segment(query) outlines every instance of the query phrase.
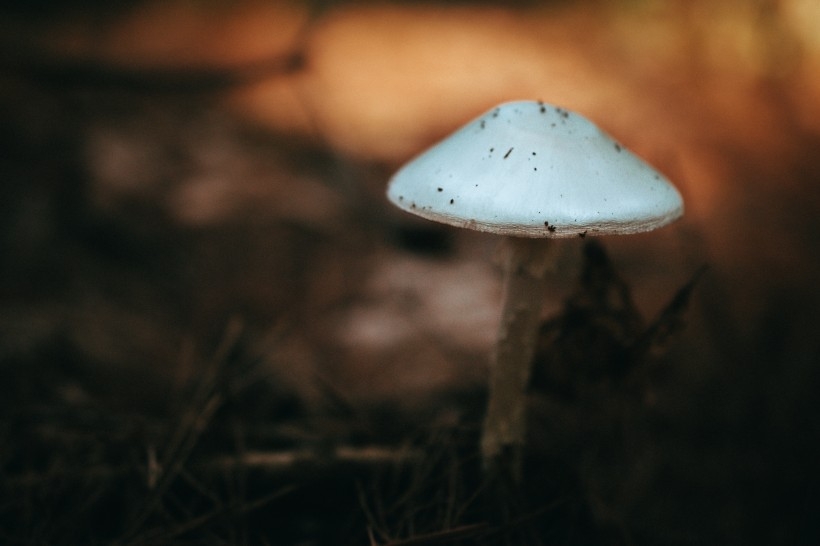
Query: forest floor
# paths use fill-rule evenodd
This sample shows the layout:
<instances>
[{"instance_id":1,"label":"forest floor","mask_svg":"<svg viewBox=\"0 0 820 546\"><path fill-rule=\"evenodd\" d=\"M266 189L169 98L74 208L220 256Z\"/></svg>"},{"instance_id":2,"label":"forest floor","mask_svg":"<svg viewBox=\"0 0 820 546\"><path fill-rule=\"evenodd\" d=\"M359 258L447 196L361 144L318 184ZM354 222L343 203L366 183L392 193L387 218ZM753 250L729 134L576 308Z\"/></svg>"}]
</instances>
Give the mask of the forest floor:
<instances>
[{"instance_id":1,"label":"forest floor","mask_svg":"<svg viewBox=\"0 0 820 546\"><path fill-rule=\"evenodd\" d=\"M783 13L772 41L791 35L789 49L755 64L761 49L737 49L736 27L713 25L730 36L720 43L695 8L648 17L614 18L583 3L546 12L476 6L341 6L308 18L297 8L270 20L292 31L261 43L249 21L267 21L267 11L172 12L196 30L179 35L202 45L202 33L246 48L189 47L174 66L154 8L98 16L94 42L68 5L69 15L14 14L34 29L64 29L60 32L4 37L0 83L0 540L4 544L512 544L815 544L819 542L820 368L820 259L820 196L819 53L808 48L789 65L799 43ZM486 396L486 369L497 325L501 280L492 237L428 224L393 209L383 197L385 183L399 163L496 101L537 92L538 98L580 109L679 183L688 207L683 220L656 233L566 244L545 311L528 402L529 429L523 484L484 475L477 445ZM478 43L509 44L507 55L532 55L499 75L460 60ZM656 41L658 60L635 46L636 20L648 24L647 41L675 29L675 47ZM260 75L245 60L254 44L273 60ZM509 62L502 48L486 47L484 60L495 70ZM536 15L551 30L543 40L529 20ZM401 31L403 48L389 39Z\"/></svg>"}]
</instances>

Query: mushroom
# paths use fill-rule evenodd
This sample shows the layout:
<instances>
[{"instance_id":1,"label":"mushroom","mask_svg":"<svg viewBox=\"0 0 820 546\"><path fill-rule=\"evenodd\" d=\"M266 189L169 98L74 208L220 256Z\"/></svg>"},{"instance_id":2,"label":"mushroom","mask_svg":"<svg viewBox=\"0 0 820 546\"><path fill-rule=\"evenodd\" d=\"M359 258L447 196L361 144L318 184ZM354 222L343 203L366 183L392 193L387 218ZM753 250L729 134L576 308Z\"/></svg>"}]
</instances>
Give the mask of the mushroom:
<instances>
[{"instance_id":1,"label":"mushroom","mask_svg":"<svg viewBox=\"0 0 820 546\"><path fill-rule=\"evenodd\" d=\"M386 197L401 209L432 221L504 236L501 243L506 247L504 301L497 341L490 367L489 399L482 433L481 448L485 469L490 470L506 465L513 478L519 478L525 434L526 394L545 292L544 276L554 263L551 239L616 234L629 234L653 230L678 219L684 211L681 195L669 181L587 119L568 110L535 100L504 103L475 119L403 166L389 181Z\"/></svg>"}]
</instances>

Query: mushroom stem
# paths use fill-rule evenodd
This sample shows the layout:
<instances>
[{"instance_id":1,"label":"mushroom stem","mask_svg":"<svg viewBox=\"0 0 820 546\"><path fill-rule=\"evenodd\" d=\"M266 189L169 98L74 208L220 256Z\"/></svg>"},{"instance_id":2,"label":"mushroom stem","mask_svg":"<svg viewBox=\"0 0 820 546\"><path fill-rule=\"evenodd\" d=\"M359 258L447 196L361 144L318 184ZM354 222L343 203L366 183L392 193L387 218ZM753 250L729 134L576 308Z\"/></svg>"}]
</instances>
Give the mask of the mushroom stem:
<instances>
[{"instance_id":1,"label":"mushroom stem","mask_svg":"<svg viewBox=\"0 0 820 546\"><path fill-rule=\"evenodd\" d=\"M544 276L553 264L552 240L505 237L502 243L506 252L505 277L502 314L495 351L490 366L489 401L483 427L481 446L485 471L503 471L516 481L520 481L526 430L526 391L530 378L532 364L540 321L542 305L546 291Z\"/></svg>"}]
</instances>

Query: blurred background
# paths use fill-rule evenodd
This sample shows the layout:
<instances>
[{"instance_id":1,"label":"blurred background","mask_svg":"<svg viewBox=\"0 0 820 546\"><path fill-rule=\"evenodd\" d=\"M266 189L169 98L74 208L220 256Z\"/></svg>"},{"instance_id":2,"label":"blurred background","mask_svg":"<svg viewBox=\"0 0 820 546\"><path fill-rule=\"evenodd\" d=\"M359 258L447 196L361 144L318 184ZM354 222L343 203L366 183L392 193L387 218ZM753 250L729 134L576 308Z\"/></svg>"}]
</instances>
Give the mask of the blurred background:
<instances>
[{"instance_id":1,"label":"blurred background","mask_svg":"<svg viewBox=\"0 0 820 546\"><path fill-rule=\"evenodd\" d=\"M392 544L462 543L467 544L813 544L820 539L820 403L820 289L820 3L810 0L555 0L548 2L383 2L223 0L7 1L0 6L0 541L5 543ZM483 410L487 363L499 315L501 277L493 237L423 222L394 209L384 199L385 182L403 162L500 101L533 98L574 110L591 119L675 182L686 200L685 218L654 233L600 239L612 263L604 288L620 290L620 301L601 300L591 316L615 321L602 329L613 345L577 341L580 362L605 362L658 325L670 333L623 383L610 369L595 375L569 371L560 390L554 371L537 370L533 398L533 469L539 490L519 506L533 532L513 539L467 501L480 486L461 469L475 462L471 444ZM546 353L550 320L566 317L584 268L581 242L566 242L545 310ZM682 286L689 305L673 302ZM438 477L461 475L458 487Z\"/></svg>"}]
</instances>

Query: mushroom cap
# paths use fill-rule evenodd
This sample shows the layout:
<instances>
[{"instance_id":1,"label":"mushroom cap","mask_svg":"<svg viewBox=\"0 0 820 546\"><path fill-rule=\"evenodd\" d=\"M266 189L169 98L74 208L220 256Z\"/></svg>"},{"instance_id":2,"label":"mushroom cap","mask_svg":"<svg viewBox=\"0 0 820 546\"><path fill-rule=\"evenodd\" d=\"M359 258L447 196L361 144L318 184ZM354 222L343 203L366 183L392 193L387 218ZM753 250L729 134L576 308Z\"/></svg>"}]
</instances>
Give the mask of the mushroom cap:
<instances>
[{"instance_id":1,"label":"mushroom cap","mask_svg":"<svg viewBox=\"0 0 820 546\"><path fill-rule=\"evenodd\" d=\"M538 101L519 101L502 104L480 116L403 166L390 180L387 191L388 199L399 208L427 219L455 226L504 235L524 237L567 237L580 235L627 234L653 230L679 218L683 212L683 201L678 191L668 180L581 115Z\"/></svg>"}]
</instances>

